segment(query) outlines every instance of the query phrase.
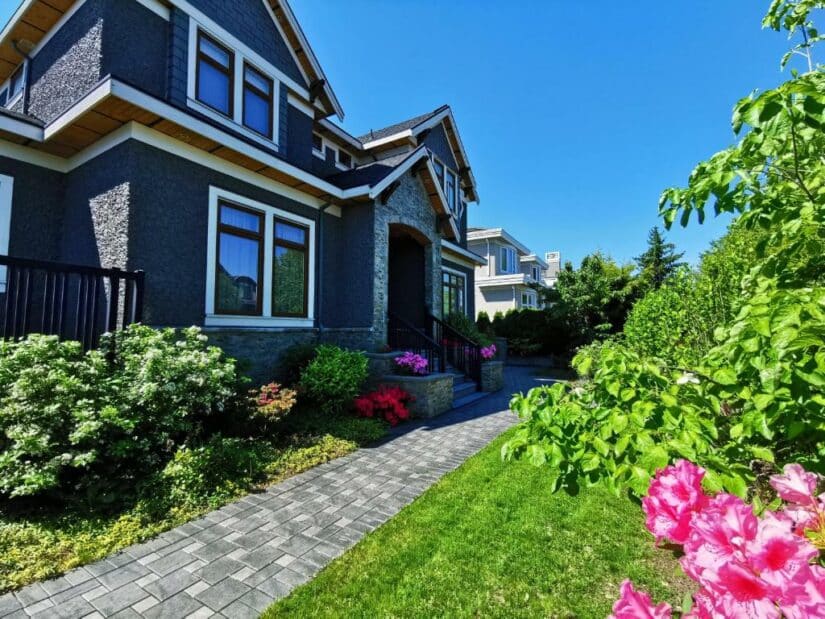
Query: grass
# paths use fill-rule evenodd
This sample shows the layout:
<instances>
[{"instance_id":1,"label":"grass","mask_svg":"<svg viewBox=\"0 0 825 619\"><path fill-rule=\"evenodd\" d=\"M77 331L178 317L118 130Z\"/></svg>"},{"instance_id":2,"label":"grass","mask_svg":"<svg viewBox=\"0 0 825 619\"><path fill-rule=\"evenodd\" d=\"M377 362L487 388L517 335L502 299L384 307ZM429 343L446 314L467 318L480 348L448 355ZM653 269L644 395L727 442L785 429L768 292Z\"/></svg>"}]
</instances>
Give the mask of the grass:
<instances>
[{"instance_id":1,"label":"grass","mask_svg":"<svg viewBox=\"0 0 825 619\"><path fill-rule=\"evenodd\" d=\"M228 439L225 444L230 446L206 457L175 460L174 473L168 465L165 474L155 474L119 499L116 505L103 505L76 497L68 503L38 504L9 503L0 505L0 593L64 573L72 568L93 562L130 545L146 540L255 490L351 452L363 445L374 442L386 434L387 425L377 420L325 415L297 410L281 423L272 441Z\"/></svg>"},{"instance_id":2,"label":"grass","mask_svg":"<svg viewBox=\"0 0 825 619\"><path fill-rule=\"evenodd\" d=\"M654 548L651 537L644 528L641 509L629 500L617 498L599 488L587 489L575 497L550 493L545 471L524 463L502 463L498 454L506 433L333 563L311 581L268 609L264 618L289 617L606 617L618 595L619 584L627 576L653 594L654 600L679 604L690 587L671 554Z\"/></svg>"}]
</instances>

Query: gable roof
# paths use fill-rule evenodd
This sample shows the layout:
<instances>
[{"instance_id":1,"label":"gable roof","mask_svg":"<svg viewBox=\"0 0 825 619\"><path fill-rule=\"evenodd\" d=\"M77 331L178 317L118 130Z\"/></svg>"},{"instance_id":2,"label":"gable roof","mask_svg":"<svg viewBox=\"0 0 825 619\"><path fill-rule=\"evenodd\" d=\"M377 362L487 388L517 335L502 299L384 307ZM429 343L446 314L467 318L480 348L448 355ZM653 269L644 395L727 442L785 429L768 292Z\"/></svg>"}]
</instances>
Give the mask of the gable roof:
<instances>
[{"instance_id":1,"label":"gable roof","mask_svg":"<svg viewBox=\"0 0 825 619\"><path fill-rule=\"evenodd\" d=\"M470 166L469 160L458 132L456 123L451 108L446 104L426 114L417 116L384 128L372 131L358 138L362 143L365 150L405 144L418 145L419 137L439 124L443 124L446 135L459 167L458 173L462 182L462 186L470 201L479 202L476 182Z\"/></svg>"}]
</instances>

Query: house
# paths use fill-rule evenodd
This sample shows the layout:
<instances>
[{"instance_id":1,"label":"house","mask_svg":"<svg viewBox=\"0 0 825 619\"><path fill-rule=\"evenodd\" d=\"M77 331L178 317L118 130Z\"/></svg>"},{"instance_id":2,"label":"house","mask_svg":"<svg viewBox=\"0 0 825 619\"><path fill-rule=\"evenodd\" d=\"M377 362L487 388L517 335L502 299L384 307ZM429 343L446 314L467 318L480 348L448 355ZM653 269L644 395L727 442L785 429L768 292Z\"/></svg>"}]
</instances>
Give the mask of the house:
<instances>
[{"instance_id":1,"label":"house","mask_svg":"<svg viewBox=\"0 0 825 619\"><path fill-rule=\"evenodd\" d=\"M543 273L544 285L549 288L554 288L557 282L559 273L561 269L561 263L560 252L556 251L557 252L545 252L545 262L547 265Z\"/></svg>"},{"instance_id":2,"label":"house","mask_svg":"<svg viewBox=\"0 0 825 619\"><path fill-rule=\"evenodd\" d=\"M387 343L390 312L415 328L455 310L474 316L474 269L486 262L467 248L467 207L478 200L477 185L452 110L446 105L414 118L355 137L342 128L343 108L286 0L24 0L0 34L0 255L145 272L143 322L157 326L201 326L230 353L268 369L286 347L296 343L324 341L369 350Z\"/></svg>"},{"instance_id":3,"label":"house","mask_svg":"<svg viewBox=\"0 0 825 619\"><path fill-rule=\"evenodd\" d=\"M539 257L502 228L469 228L467 233L468 249L486 259L486 264L477 264L475 272L475 306L476 314L484 310L491 318L498 312L504 313L524 308L540 310L543 306L539 291L554 284L559 264Z\"/></svg>"}]
</instances>

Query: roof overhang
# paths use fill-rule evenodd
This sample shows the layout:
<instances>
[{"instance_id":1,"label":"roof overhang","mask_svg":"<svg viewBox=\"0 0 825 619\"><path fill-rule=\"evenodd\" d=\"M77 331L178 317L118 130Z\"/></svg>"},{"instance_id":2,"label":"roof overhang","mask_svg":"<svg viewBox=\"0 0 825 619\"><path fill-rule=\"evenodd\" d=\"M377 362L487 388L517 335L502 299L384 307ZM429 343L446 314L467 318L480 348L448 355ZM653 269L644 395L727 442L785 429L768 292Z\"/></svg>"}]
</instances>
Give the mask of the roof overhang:
<instances>
[{"instance_id":1,"label":"roof overhang","mask_svg":"<svg viewBox=\"0 0 825 619\"><path fill-rule=\"evenodd\" d=\"M418 146L418 136L425 131L432 129L440 124L444 124L445 132L455 155L460 168L459 173L465 193L472 202L478 202L477 184L470 166L469 160L460 137L454 117L448 105L443 110L413 127L379 139L363 143L364 150L378 149L382 150L393 147L409 144Z\"/></svg>"},{"instance_id":2,"label":"roof overhang","mask_svg":"<svg viewBox=\"0 0 825 619\"><path fill-rule=\"evenodd\" d=\"M376 200L406 173L413 171L419 175L434 211L442 224L442 229L449 238L459 238L458 227L454 216L450 210L436 173L428 154L426 147L420 146L400 163L393 170L370 190L369 199Z\"/></svg>"},{"instance_id":3,"label":"roof overhang","mask_svg":"<svg viewBox=\"0 0 825 619\"><path fill-rule=\"evenodd\" d=\"M360 154L364 150L361 142L351 135L327 119L325 118L318 121L315 131L320 134L331 138L331 139L347 146Z\"/></svg>"},{"instance_id":4,"label":"roof overhang","mask_svg":"<svg viewBox=\"0 0 825 619\"><path fill-rule=\"evenodd\" d=\"M16 68L23 62L24 58L15 48L13 41L21 45L25 42L30 49L22 50L27 53L44 39L48 33L74 5L77 0L24 0L12 15L8 22L0 33L0 83L6 80Z\"/></svg>"},{"instance_id":5,"label":"roof overhang","mask_svg":"<svg viewBox=\"0 0 825 619\"><path fill-rule=\"evenodd\" d=\"M527 274L514 274L510 275L505 275L488 278L476 278L475 281L476 286L484 288L522 285L526 286L530 283L527 278Z\"/></svg>"},{"instance_id":6,"label":"roof overhang","mask_svg":"<svg viewBox=\"0 0 825 619\"><path fill-rule=\"evenodd\" d=\"M528 248L517 240L505 230L502 228L485 228L485 229L469 231L467 234L468 241L488 240L501 239L516 248L520 256L528 256L532 253Z\"/></svg>"},{"instance_id":7,"label":"roof overhang","mask_svg":"<svg viewBox=\"0 0 825 619\"><path fill-rule=\"evenodd\" d=\"M545 269L549 268L549 265L542 259L538 255L534 254L530 254L528 255L520 257L520 262L525 263L529 263L534 262L536 263Z\"/></svg>"},{"instance_id":8,"label":"roof overhang","mask_svg":"<svg viewBox=\"0 0 825 619\"><path fill-rule=\"evenodd\" d=\"M442 251L445 253L462 258L474 265L485 266L489 263L485 258L449 241L442 241Z\"/></svg>"}]
</instances>

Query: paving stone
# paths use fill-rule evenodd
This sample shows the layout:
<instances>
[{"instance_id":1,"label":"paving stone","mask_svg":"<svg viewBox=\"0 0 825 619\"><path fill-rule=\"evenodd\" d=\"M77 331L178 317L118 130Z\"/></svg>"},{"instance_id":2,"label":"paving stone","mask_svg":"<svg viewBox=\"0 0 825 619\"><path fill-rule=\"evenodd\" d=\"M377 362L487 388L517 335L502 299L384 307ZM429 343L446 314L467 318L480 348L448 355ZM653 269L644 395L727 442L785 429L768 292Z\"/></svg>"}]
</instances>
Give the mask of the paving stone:
<instances>
[{"instance_id":1,"label":"paving stone","mask_svg":"<svg viewBox=\"0 0 825 619\"><path fill-rule=\"evenodd\" d=\"M214 562L208 564L194 573L199 578L213 585L218 583L232 574L237 572L243 568L244 564L228 557L224 557Z\"/></svg>"},{"instance_id":2,"label":"paving stone","mask_svg":"<svg viewBox=\"0 0 825 619\"><path fill-rule=\"evenodd\" d=\"M182 592L146 610L143 614L146 619L159 619L180 618L185 617L203 607L202 604L184 592Z\"/></svg>"},{"instance_id":3,"label":"paving stone","mask_svg":"<svg viewBox=\"0 0 825 619\"><path fill-rule=\"evenodd\" d=\"M91 604L81 597L78 597L53 606L32 615L35 619L43 619L47 618L54 619L75 619L86 615L95 612L95 608Z\"/></svg>"},{"instance_id":4,"label":"paving stone","mask_svg":"<svg viewBox=\"0 0 825 619\"><path fill-rule=\"evenodd\" d=\"M146 592L144 591L134 583L130 583L113 591L91 600L91 604L100 612L105 616L110 616L139 601L146 597Z\"/></svg>"},{"instance_id":5,"label":"paving stone","mask_svg":"<svg viewBox=\"0 0 825 619\"><path fill-rule=\"evenodd\" d=\"M261 613L239 601L236 601L223 609L222 614L233 619L258 619Z\"/></svg>"},{"instance_id":6,"label":"paving stone","mask_svg":"<svg viewBox=\"0 0 825 619\"><path fill-rule=\"evenodd\" d=\"M283 582L274 577L259 584L256 589L259 589L272 598L277 600L287 596L291 592L295 585L291 585Z\"/></svg>"},{"instance_id":7,"label":"paving stone","mask_svg":"<svg viewBox=\"0 0 825 619\"><path fill-rule=\"evenodd\" d=\"M273 547L268 545L264 545L250 552L248 552L238 557L238 561L246 564L256 569L260 569L274 562L280 557L285 554L283 549Z\"/></svg>"},{"instance_id":8,"label":"paving stone","mask_svg":"<svg viewBox=\"0 0 825 619\"><path fill-rule=\"evenodd\" d=\"M240 547L224 539L218 539L192 552L192 554L200 559L207 561L213 561L239 548Z\"/></svg>"},{"instance_id":9,"label":"paving stone","mask_svg":"<svg viewBox=\"0 0 825 619\"><path fill-rule=\"evenodd\" d=\"M130 582L136 581L150 573L150 569L134 561L130 563L122 566L120 568L107 573L99 577L98 581L109 589L114 590Z\"/></svg>"},{"instance_id":10,"label":"paving stone","mask_svg":"<svg viewBox=\"0 0 825 619\"><path fill-rule=\"evenodd\" d=\"M160 578L144 586L144 590L159 600L164 600L172 596L196 583L199 579L192 574L183 570L179 570L167 576Z\"/></svg>"},{"instance_id":11,"label":"paving stone","mask_svg":"<svg viewBox=\"0 0 825 619\"><path fill-rule=\"evenodd\" d=\"M36 603L48 597L48 593L44 589L39 583L35 583L25 587L14 594L20 603L25 607Z\"/></svg>"},{"instance_id":12,"label":"paving stone","mask_svg":"<svg viewBox=\"0 0 825 619\"><path fill-rule=\"evenodd\" d=\"M239 600L241 602L251 607L260 612L263 612L275 599L264 592L257 589L252 589L243 595Z\"/></svg>"},{"instance_id":13,"label":"paving stone","mask_svg":"<svg viewBox=\"0 0 825 619\"><path fill-rule=\"evenodd\" d=\"M219 611L251 590L251 588L245 584L231 578L227 578L220 582L197 594L195 598L203 603L216 612Z\"/></svg>"},{"instance_id":14,"label":"paving stone","mask_svg":"<svg viewBox=\"0 0 825 619\"><path fill-rule=\"evenodd\" d=\"M174 553L157 559L145 565L161 577L165 576L197 559L197 558L182 551L178 551Z\"/></svg>"},{"instance_id":15,"label":"paving stone","mask_svg":"<svg viewBox=\"0 0 825 619\"><path fill-rule=\"evenodd\" d=\"M11 594L10 594L0 597L0 617L7 615L22 609L23 607L22 603Z\"/></svg>"}]
</instances>

